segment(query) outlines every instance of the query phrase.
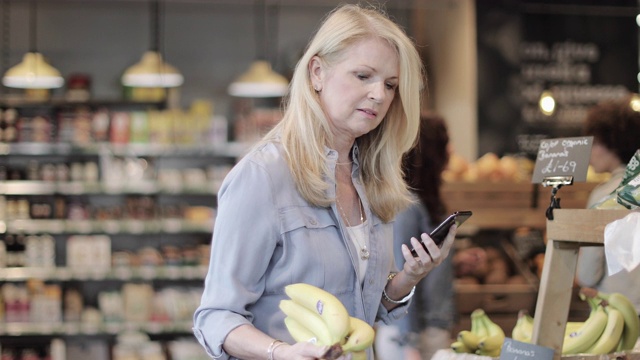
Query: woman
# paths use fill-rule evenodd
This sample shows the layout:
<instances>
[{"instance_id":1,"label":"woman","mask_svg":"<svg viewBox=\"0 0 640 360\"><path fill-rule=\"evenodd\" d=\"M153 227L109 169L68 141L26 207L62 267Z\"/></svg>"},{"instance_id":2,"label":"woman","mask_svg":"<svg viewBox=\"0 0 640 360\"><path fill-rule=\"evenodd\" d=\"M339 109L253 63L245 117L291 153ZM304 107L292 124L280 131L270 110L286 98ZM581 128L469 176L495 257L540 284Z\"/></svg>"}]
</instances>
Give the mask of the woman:
<instances>
[{"instance_id":1,"label":"woman","mask_svg":"<svg viewBox=\"0 0 640 360\"><path fill-rule=\"evenodd\" d=\"M376 356L378 360L399 359L399 354L404 352L404 359L430 359L437 350L450 347L451 339L450 332L454 325L456 313L453 283L454 278L453 271L452 256L448 256L446 260L419 283L408 311L409 315L394 322L389 326L379 326L376 338ZM448 211L441 195L442 173L446 168L450 154L448 133L446 123L442 117L433 113L422 115L418 144L404 157L403 166L406 181L411 188L416 200L410 207L398 214L394 224L394 237L397 263L400 267L405 261L400 249L403 243L408 243L411 237L424 232L429 233L446 217Z\"/></svg>"},{"instance_id":2,"label":"woman","mask_svg":"<svg viewBox=\"0 0 640 360\"><path fill-rule=\"evenodd\" d=\"M405 266L399 273L394 273L392 223L397 212L411 201L400 171L401 157L415 142L419 121L419 107L423 73L416 47L399 27L378 11L345 4L330 13L313 38L295 70L283 119L227 176L219 192L218 211L213 234L210 264L201 303L194 316L194 334L210 355L217 358L264 359L314 359L322 357L327 348L310 343L295 343L286 330L283 313L277 308L280 301L287 298L283 288L290 283L307 283L325 289L340 299L350 314L372 324L377 320L389 321L404 314L414 287L426 274L447 257L455 235L454 227L440 250L426 235L422 236L430 253L420 248L417 238L411 244L419 249L417 258L413 258L408 247L404 245Z\"/></svg>"},{"instance_id":3,"label":"woman","mask_svg":"<svg viewBox=\"0 0 640 360\"><path fill-rule=\"evenodd\" d=\"M589 197L587 207L592 207L600 202L616 189L623 179L626 166L640 146L640 141L638 137L640 133L640 112L633 110L629 97L624 99L605 101L591 108L588 113L584 127L584 135L594 136L590 160L590 164L596 173L610 172L611 176L609 180L593 189ZM619 292L624 294L634 302L636 309L640 314L640 293L636 290L640 285L640 267L630 272L622 271L613 275L608 275L604 247L580 247L576 276L577 283L581 286L593 287L603 292Z\"/></svg>"}]
</instances>

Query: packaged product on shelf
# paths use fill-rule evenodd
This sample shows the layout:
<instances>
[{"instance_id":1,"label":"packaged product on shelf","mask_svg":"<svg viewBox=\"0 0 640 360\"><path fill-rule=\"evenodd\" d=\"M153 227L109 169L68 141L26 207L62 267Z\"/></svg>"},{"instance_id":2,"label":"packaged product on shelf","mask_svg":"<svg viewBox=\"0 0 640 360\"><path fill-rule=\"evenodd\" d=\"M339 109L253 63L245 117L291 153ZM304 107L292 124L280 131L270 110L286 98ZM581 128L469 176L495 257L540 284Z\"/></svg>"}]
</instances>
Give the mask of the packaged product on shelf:
<instances>
[{"instance_id":1,"label":"packaged product on shelf","mask_svg":"<svg viewBox=\"0 0 640 360\"><path fill-rule=\"evenodd\" d=\"M52 139L53 131L50 119L41 115L37 115L32 117L23 116L19 119L17 124L18 136L18 141L21 142L44 143L51 143Z\"/></svg>"},{"instance_id":2,"label":"packaged product on shelf","mask_svg":"<svg viewBox=\"0 0 640 360\"><path fill-rule=\"evenodd\" d=\"M129 142L130 132L130 123L131 121L129 112L118 111L112 113L111 119L110 138L111 143L116 144L126 144Z\"/></svg>"},{"instance_id":3,"label":"packaged product on shelf","mask_svg":"<svg viewBox=\"0 0 640 360\"><path fill-rule=\"evenodd\" d=\"M135 111L130 113L130 143L136 143L145 144L149 142L149 124L147 112L141 111Z\"/></svg>"},{"instance_id":4,"label":"packaged product on shelf","mask_svg":"<svg viewBox=\"0 0 640 360\"><path fill-rule=\"evenodd\" d=\"M78 322L81 320L81 316L84 305L82 294L76 289L68 288L64 294L64 322Z\"/></svg>"},{"instance_id":5,"label":"packaged product on shelf","mask_svg":"<svg viewBox=\"0 0 640 360\"><path fill-rule=\"evenodd\" d=\"M142 323L149 321L151 317L151 313L153 306L154 289L148 284L143 284L125 283L122 288L122 292L124 308L124 317L126 321Z\"/></svg>"},{"instance_id":6,"label":"packaged product on shelf","mask_svg":"<svg viewBox=\"0 0 640 360\"><path fill-rule=\"evenodd\" d=\"M110 119L108 110L104 109L100 109L93 113L92 124L92 136L95 142L105 142L109 140L109 129Z\"/></svg>"}]
</instances>

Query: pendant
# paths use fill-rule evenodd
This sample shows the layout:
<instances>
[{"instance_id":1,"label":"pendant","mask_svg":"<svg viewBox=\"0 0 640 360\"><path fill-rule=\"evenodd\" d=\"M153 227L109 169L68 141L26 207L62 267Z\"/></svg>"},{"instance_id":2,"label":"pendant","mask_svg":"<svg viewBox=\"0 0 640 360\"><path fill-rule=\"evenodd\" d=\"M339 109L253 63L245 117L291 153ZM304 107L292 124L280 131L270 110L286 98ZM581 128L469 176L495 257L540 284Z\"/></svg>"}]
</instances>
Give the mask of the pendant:
<instances>
[{"instance_id":1,"label":"pendant","mask_svg":"<svg viewBox=\"0 0 640 360\"><path fill-rule=\"evenodd\" d=\"M361 257L362 260L366 260L370 257L370 253L366 246L360 249Z\"/></svg>"}]
</instances>

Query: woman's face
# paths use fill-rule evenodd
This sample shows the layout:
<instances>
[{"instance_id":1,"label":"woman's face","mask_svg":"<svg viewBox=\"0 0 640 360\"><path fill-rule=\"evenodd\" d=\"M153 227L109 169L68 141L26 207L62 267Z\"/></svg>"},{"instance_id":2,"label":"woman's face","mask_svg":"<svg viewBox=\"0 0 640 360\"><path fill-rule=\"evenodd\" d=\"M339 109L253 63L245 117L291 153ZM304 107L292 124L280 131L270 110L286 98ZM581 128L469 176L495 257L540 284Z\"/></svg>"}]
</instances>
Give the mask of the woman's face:
<instances>
[{"instance_id":1,"label":"woman's face","mask_svg":"<svg viewBox=\"0 0 640 360\"><path fill-rule=\"evenodd\" d=\"M377 127L385 116L396 94L399 78L399 61L395 50L389 43L378 38L368 38L357 43L347 50L342 58L330 68L317 58L312 59L310 66L311 77L314 87L319 91L320 103L336 135L345 138L356 138L367 133Z\"/></svg>"}]
</instances>

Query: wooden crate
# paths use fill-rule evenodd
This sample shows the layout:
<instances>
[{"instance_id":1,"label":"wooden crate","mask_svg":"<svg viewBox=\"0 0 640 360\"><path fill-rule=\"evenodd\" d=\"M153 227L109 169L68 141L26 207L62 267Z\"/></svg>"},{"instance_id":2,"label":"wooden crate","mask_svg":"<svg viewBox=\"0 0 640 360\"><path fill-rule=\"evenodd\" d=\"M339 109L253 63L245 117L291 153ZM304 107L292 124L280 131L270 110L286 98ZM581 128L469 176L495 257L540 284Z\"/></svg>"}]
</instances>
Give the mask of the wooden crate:
<instances>
[{"instance_id":1,"label":"wooden crate","mask_svg":"<svg viewBox=\"0 0 640 360\"><path fill-rule=\"evenodd\" d=\"M444 201L451 211L460 210L474 210L479 211L487 209L510 209L517 208L524 209L531 208L534 184L528 183L502 182L445 182L442 186L441 190Z\"/></svg>"}]
</instances>

